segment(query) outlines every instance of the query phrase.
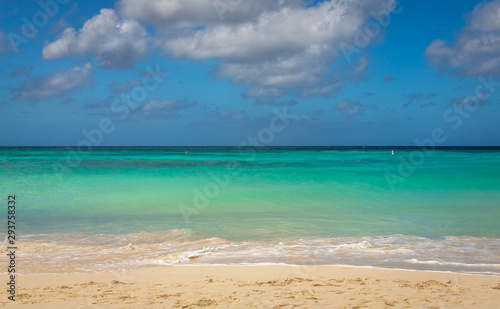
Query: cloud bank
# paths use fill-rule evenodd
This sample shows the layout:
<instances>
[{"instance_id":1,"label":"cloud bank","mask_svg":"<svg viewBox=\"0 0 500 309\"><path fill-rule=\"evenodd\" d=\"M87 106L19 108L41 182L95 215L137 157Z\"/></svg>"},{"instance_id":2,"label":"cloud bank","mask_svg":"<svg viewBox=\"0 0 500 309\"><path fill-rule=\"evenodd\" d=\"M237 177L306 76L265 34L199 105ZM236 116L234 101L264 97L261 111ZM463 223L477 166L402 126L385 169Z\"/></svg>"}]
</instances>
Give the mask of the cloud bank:
<instances>
[{"instance_id":1,"label":"cloud bank","mask_svg":"<svg viewBox=\"0 0 500 309\"><path fill-rule=\"evenodd\" d=\"M120 0L114 9L102 9L99 14L87 21L81 29L66 28L58 40L47 44L43 50L43 59L53 59L61 57L91 55L99 61L99 65L106 68L132 68L137 60L151 53L149 42L167 57L174 59L184 59L197 61L217 60L216 77L229 78L232 83L247 85L251 88L243 96L256 99L260 102L268 101L285 94L297 95L302 97L323 96L327 97L340 89L346 81L358 82L363 79L369 63L367 57L361 56L349 64L341 55L341 44L351 44L360 31L377 12L395 9L394 0L333 0L320 2L312 6L301 0L280 1L276 0L229 1L222 17L213 0Z\"/></svg>"}]
</instances>

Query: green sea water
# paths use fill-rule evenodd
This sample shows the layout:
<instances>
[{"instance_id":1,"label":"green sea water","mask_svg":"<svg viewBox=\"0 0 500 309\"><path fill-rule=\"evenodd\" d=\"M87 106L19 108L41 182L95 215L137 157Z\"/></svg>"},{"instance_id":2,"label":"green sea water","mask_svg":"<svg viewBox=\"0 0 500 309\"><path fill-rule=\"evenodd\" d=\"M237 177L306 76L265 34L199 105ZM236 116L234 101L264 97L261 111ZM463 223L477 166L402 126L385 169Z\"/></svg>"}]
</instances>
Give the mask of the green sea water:
<instances>
[{"instance_id":1,"label":"green sea water","mask_svg":"<svg viewBox=\"0 0 500 309\"><path fill-rule=\"evenodd\" d=\"M34 263L36 259L44 258L50 263L50 255L59 250L70 259L95 247L108 250L108 268L119 265L123 268L178 263L227 264L277 263L294 264L333 264L488 273L500 273L500 148L448 148L423 151L416 148L294 147L246 148L217 147L95 148L88 152L65 148L0 148L0 188L6 205L7 195L16 195L18 234L25 243L24 258L35 266L25 268L30 272L43 272L50 267ZM71 265L73 271L87 271L89 265Z\"/></svg>"}]
</instances>

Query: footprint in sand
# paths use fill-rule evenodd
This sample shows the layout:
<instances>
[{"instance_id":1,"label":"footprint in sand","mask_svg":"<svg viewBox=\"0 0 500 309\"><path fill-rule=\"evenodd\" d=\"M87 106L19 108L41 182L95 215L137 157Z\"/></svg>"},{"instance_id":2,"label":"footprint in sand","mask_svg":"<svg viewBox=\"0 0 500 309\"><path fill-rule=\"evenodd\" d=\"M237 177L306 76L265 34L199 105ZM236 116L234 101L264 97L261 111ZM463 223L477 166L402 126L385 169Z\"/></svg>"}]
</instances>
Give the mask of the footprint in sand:
<instances>
[{"instance_id":1,"label":"footprint in sand","mask_svg":"<svg viewBox=\"0 0 500 309\"><path fill-rule=\"evenodd\" d=\"M395 306L399 304L399 302L395 301L387 301L384 303L388 306Z\"/></svg>"},{"instance_id":2,"label":"footprint in sand","mask_svg":"<svg viewBox=\"0 0 500 309\"><path fill-rule=\"evenodd\" d=\"M201 307L205 307L216 306L217 304L218 303L214 300L210 299L201 299L197 302L192 304L193 305Z\"/></svg>"},{"instance_id":3,"label":"footprint in sand","mask_svg":"<svg viewBox=\"0 0 500 309\"><path fill-rule=\"evenodd\" d=\"M430 287L447 287L447 285L443 283L439 282L435 280L430 280L426 281L422 281L417 283L416 286L419 289L424 289Z\"/></svg>"}]
</instances>

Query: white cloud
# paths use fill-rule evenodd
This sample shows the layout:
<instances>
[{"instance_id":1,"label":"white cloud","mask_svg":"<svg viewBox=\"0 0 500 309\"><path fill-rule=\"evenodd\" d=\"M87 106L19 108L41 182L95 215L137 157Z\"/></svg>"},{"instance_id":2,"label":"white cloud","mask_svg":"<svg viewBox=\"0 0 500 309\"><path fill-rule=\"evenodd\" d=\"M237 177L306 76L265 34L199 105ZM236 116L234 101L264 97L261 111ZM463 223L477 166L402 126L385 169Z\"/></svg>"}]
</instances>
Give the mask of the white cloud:
<instances>
[{"instance_id":1,"label":"white cloud","mask_svg":"<svg viewBox=\"0 0 500 309\"><path fill-rule=\"evenodd\" d=\"M157 37L156 44L173 58L202 60L207 59L220 59L218 74L222 77L229 77L233 83L249 85L257 88L264 87L284 90L292 86L303 90L302 96L326 95L339 89L345 80L359 81L367 67L366 57L360 57L361 62L351 63L350 72L329 76L331 70L330 66L335 62L339 53L341 43L350 43L357 34L359 29L365 25L370 18L371 12L391 8L392 0L349 1L333 0L320 3L313 7L299 6L283 7L277 10L264 10L256 18L237 24L226 23L192 29L176 36L169 33ZM345 64L341 70L346 69Z\"/></svg>"},{"instance_id":2,"label":"white cloud","mask_svg":"<svg viewBox=\"0 0 500 309\"><path fill-rule=\"evenodd\" d=\"M136 60L147 55L150 38L145 28L139 23L151 25L155 36L154 47L159 48L168 56L175 59L199 60L218 59L216 74L220 77L230 78L231 82L251 86L244 96L254 98L261 102L271 100L286 93L303 97L316 96L329 96L340 89L346 81L358 82L363 79L368 66L368 57L361 56L349 63L342 57L341 44L351 44L364 28L374 13L395 9L395 0L337 0L323 1L311 6L304 0L256 0L252 1L236 0L221 0L230 5L221 19L214 5L215 0L120 0L117 4L118 13L111 9L102 9L100 13L87 21L81 29L66 28L59 39L46 45L43 50L43 59L53 59L61 57L79 55L93 55L99 62L100 66L122 68L133 66Z\"/></svg>"},{"instance_id":3,"label":"white cloud","mask_svg":"<svg viewBox=\"0 0 500 309\"><path fill-rule=\"evenodd\" d=\"M427 47L426 52L431 65L451 68L456 74L463 75L476 75L487 74L500 75L500 0L496 0L491 2L477 5L472 12L470 21L460 32L457 37L456 41L449 45L444 40L435 40Z\"/></svg>"},{"instance_id":4,"label":"white cloud","mask_svg":"<svg viewBox=\"0 0 500 309\"><path fill-rule=\"evenodd\" d=\"M320 4L316 7L295 9L285 8L276 12L264 12L256 21L240 24L235 27L231 25L222 25L203 29L179 38L167 39L162 46L175 57L187 57L195 59L224 58L234 61L276 60L287 53L297 56L304 53L319 55L325 49L351 37L359 26L365 21L362 10L356 9L354 4L348 4L344 1L333 1ZM298 64L294 61L298 58L286 57L279 64L284 69L293 69Z\"/></svg>"},{"instance_id":5,"label":"white cloud","mask_svg":"<svg viewBox=\"0 0 500 309\"><path fill-rule=\"evenodd\" d=\"M66 28L59 39L46 45L43 49L43 59L52 59L69 56L89 54L93 55L99 62L100 66L111 68L126 68L133 67L136 60L147 55L149 38L148 34L144 27L134 20L120 18L113 9L102 9L98 15L85 22L84 26L78 31L73 28Z\"/></svg>"},{"instance_id":6,"label":"white cloud","mask_svg":"<svg viewBox=\"0 0 500 309\"><path fill-rule=\"evenodd\" d=\"M56 72L45 76L34 78L28 78L19 88L12 90L16 98L23 100L39 100L55 98L71 90L91 84L92 80L93 70L91 63L87 63L82 65L69 69L71 70Z\"/></svg>"},{"instance_id":7,"label":"white cloud","mask_svg":"<svg viewBox=\"0 0 500 309\"><path fill-rule=\"evenodd\" d=\"M302 4L302 0L254 0L250 1L244 0L120 0L117 5L119 11L123 16L137 20L144 24L173 27L202 26L224 23L237 23L256 18L264 11L271 11L276 10L282 7L298 7Z\"/></svg>"},{"instance_id":8,"label":"white cloud","mask_svg":"<svg viewBox=\"0 0 500 309\"><path fill-rule=\"evenodd\" d=\"M480 4L475 7L472 13L472 18L470 24L471 29L485 31L500 32L500 1L494 0L493 2Z\"/></svg>"}]
</instances>

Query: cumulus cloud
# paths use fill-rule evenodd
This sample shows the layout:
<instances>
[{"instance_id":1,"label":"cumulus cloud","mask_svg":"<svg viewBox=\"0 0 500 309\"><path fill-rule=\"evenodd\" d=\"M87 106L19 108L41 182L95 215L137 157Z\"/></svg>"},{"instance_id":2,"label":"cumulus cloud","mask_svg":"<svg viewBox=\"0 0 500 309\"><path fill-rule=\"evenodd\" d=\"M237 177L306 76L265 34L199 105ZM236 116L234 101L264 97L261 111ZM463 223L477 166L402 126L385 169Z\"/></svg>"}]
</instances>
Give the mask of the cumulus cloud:
<instances>
[{"instance_id":1,"label":"cumulus cloud","mask_svg":"<svg viewBox=\"0 0 500 309\"><path fill-rule=\"evenodd\" d=\"M363 72L368 68L367 57L360 57L358 62L347 66L343 65L340 71L330 75L331 66L338 57L341 43L351 42L361 28L370 18L371 12L389 8L393 0L348 1L332 0L319 3L315 6L293 5L283 6L273 10L266 10L265 5L261 5L260 12L256 17L236 24L226 23L191 28L174 35L168 31L156 37L156 44L173 58L202 60L207 59L220 59L217 71L220 77L229 77L233 83L249 85L260 89L260 87L275 89L286 90L292 87L299 88L301 96L325 96L339 89L346 80L358 81L364 78ZM342 69L348 68L351 73L345 73ZM256 90L249 90L248 97Z\"/></svg>"},{"instance_id":2,"label":"cumulus cloud","mask_svg":"<svg viewBox=\"0 0 500 309\"><path fill-rule=\"evenodd\" d=\"M355 102L347 99L338 102L335 108L336 110L341 111L348 117L352 117L353 116L361 113L368 109L374 109L377 107L374 105L364 105L358 102Z\"/></svg>"},{"instance_id":3,"label":"cumulus cloud","mask_svg":"<svg viewBox=\"0 0 500 309\"><path fill-rule=\"evenodd\" d=\"M174 27L202 26L226 23L238 23L256 18L264 11L273 11L283 7L299 7L303 4L301 0L289 0L285 1L269 0L254 0L250 1L240 0L122 0L117 3L118 9L122 15L139 21L144 24Z\"/></svg>"},{"instance_id":4,"label":"cumulus cloud","mask_svg":"<svg viewBox=\"0 0 500 309\"><path fill-rule=\"evenodd\" d=\"M65 71L56 72L45 76L34 78L29 78L18 88L12 90L12 91L17 99L26 100L39 100L55 98L60 96L68 91L82 87L91 84L94 71L92 66L89 62Z\"/></svg>"},{"instance_id":5,"label":"cumulus cloud","mask_svg":"<svg viewBox=\"0 0 500 309\"><path fill-rule=\"evenodd\" d=\"M145 28L136 21L119 17L113 9L102 9L99 14L86 21L82 28L77 31L73 28L66 28L58 40L48 44L43 49L43 59L51 59L79 55L92 55L99 61L99 65L108 68L129 68L134 66L136 60L147 55L148 49L149 36Z\"/></svg>"},{"instance_id":6,"label":"cumulus cloud","mask_svg":"<svg viewBox=\"0 0 500 309\"><path fill-rule=\"evenodd\" d=\"M259 61L275 60L286 53L292 53L292 55L283 59L279 64L283 67L293 68L300 56L309 58L309 54L318 55L333 45L353 36L358 27L366 21L366 17L363 11L359 9L360 1L353 1L349 3L342 1L331 1L321 3L314 7L297 9L284 8L276 12L264 12L256 21L240 24L236 26L226 25L205 28L182 37L166 40L163 47L175 57L187 57L195 59L224 58L234 61Z\"/></svg>"},{"instance_id":7,"label":"cumulus cloud","mask_svg":"<svg viewBox=\"0 0 500 309\"><path fill-rule=\"evenodd\" d=\"M337 0L321 1L313 5L307 0L255 0L251 1L227 0L119 0L115 9L102 9L99 14L87 21L81 29L66 28L59 39L46 45L43 50L43 59L50 59L78 55L91 55L99 61L99 65L108 68L131 68L136 60L147 55L150 37L144 25L149 25L154 33L153 47L158 48L172 59L203 60L212 59L218 61L214 71L218 78L229 78L232 83L248 85L250 89L243 95L264 102L288 94L303 97L322 96L327 97L340 90L346 81L357 82L364 79L370 60L365 56L359 56L348 63L341 54L342 46L352 43L376 12L395 9L395 0ZM226 3L223 17L217 5L220 1Z\"/></svg>"},{"instance_id":8,"label":"cumulus cloud","mask_svg":"<svg viewBox=\"0 0 500 309\"><path fill-rule=\"evenodd\" d=\"M462 29L453 43L449 44L442 40L435 40L427 47L426 52L430 64L444 68L449 68L456 74L469 76L487 74L500 75L500 0L493 0L495 1L480 4L475 7L471 14L470 22Z\"/></svg>"}]
</instances>

